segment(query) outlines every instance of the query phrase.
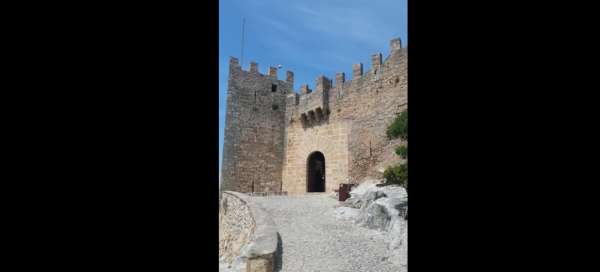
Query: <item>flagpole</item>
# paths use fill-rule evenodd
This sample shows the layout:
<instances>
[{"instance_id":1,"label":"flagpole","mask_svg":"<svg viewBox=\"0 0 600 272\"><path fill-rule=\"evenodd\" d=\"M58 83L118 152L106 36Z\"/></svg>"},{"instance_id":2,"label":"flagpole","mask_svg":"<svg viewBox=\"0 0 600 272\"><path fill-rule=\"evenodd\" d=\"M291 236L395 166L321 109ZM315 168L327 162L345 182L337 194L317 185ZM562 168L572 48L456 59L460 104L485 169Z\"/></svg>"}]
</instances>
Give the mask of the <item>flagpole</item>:
<instances>
[{"instance_id":1,"label":"flagpole","mask_svg":"<svg viewBox=\"0 0 600 272\"><path fill-rule=\"evenodd\" d=\"M245 24L245 18L243 18L242 26L242 30L241 47L241 62L240 64L243 68L244 48L244 42Z\"/></svg>"}]
</instances>

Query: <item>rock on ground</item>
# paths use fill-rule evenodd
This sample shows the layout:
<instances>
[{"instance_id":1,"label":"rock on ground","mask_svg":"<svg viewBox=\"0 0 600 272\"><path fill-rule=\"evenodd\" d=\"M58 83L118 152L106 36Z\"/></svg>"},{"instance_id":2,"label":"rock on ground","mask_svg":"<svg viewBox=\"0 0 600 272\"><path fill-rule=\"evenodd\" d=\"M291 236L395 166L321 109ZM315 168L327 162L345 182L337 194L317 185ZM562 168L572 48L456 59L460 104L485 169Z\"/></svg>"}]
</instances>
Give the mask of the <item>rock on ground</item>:
<instances>
[{"instance_id":1,"label":"rock on ground","mask_svg":"<svg viewBox=\"0 0 600 272\"><path fill-rule=\"evenodd\" d=\"M336 218L355 223L360 226L379 231L384 235L387 244L388 252L387 258L393 263L406 269L407 261L407 242L408 224L401 213L407 206L407 194L404 188L395 185L380 187L375 186L376 182L366 182L361 184L351 191L351 197L344 202L335 210Z\"/></svg>"},{"instance_id":2,"label":"rock on ground","mask_svg":"<svg viewBox=\"0 0 600 272\"><path fill-rule=\"evenodd\" d=\"M252 243L251 241L251 243L244 245L241 250L239 256L236 256L232 263L230 264L220 259L219 262L219 271L222 272L245 272L246 270L246 260L244 257L249 247L251 247Z\"/></svg>"}]
</instances>

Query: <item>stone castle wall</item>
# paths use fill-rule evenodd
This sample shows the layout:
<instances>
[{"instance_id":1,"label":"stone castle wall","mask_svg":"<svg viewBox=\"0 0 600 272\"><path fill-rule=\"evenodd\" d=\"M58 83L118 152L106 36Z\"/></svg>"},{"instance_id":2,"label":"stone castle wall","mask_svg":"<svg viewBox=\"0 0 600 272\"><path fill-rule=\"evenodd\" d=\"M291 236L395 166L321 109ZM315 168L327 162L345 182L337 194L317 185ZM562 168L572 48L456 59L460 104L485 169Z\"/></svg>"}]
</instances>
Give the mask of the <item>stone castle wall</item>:
<instances>
[{"instance_id":1,"label":"stone castle wall","mask_svg":"<svg viewBox=\"0 0 600 272\"><path fill-rule=\"evenodd\" d=\"M222 185L221 189L241 192L264 191L281 191L282 162L284 158L283 150L285 103L285 98L288 93L293 92L293 74L289 73L285 81L277 79L277 70L271 67L267 76L258 72L258 63L252 63L249 71L243 71L237 59L231 58L228 84L226 122L221 179Z\"/></svg>"},{"instance_id":2,"label":"stone castle wall","mask_svg":"<svg viewBox=\"0 0 600 272\"><path fill-rule=\"evenodd\" d=\"M320 151L325 155L326 173L326 191L330 192L339 187L339 183L356 182L371 178L381 178L383 169L400 161L394 150L401 140L388 140L385 133L387 128L398 113L407 107L407 62L406 49L401 48L400 41L396 39L391 41L391 53L384 62L381 54L372 55L372 69L364 73L362 64L354 64L352 80L346 82L344 73L337 73L334 85L330 79L321 76L317 80L316 88L313 93L306 85L302 86L300 95L288 94L286 112L286 159L284 163L283 190L293 193L306 192L306 161L311 152Z\"/></svg>"},{"instance_id":3,"label":"stone castle wall","mask_svg":"<svg viewBox=\"0 0 600 272\"><path fill-rule=\"evenodd\" d=\"M288 77L284 84L285 91L273 98L282 103L284 111L275 113L266 111L258 115L247 110L252 105L248 101L236 102L239 89L246 89L241 93L247 93L257 89L261 90L269 84L256 74L252 80L242 76L247 72L237 68L237 60L232 58L233 64L229 83L226 134L222 177L232 170L238 175L226 177L231 184L237 184L240 191L252 191L248 184L253 180L257 180L255 173L260 172L264 177L261 181L267 185L261 190L280 190L292 193L301 193L307 191L307 160L310 154L317 151L323 153L325 158L326 191L330 192L338 187L340 183L361 181L370 178L381 178L383 169L400 161L394 150L401 140L388 140L385 133L387 128L398 113L407 107L407 60L406 49L401 47L399 38L391 41L389 56L384 60L381 53L371 55L372 69L364 73L362 64L354 64L352 79L347 81L343 73L338 73L335 78L335 82L323 76L318 77L313 91L305 84L301 86L299 94L293 91L293 74L288 71ZM249 124L256 121L268 123L272 126L271 130L259 131L254 135L252 131L246 132L255 137L264 136L275 144L269 149L265 140L264 146L258 146L240 133L232 133L237 128L245 131L250 128ZM265 152L271 160L259 160L257 152ZM266 167L269 171L261 172L251 167ZM232 146L239 148L232 152ZM230 104L237 108L231 110ZM232 186L228 186L226 190L231 190ZM262 164L272 164L267 167Z\"/></svg>"}]
</instances>

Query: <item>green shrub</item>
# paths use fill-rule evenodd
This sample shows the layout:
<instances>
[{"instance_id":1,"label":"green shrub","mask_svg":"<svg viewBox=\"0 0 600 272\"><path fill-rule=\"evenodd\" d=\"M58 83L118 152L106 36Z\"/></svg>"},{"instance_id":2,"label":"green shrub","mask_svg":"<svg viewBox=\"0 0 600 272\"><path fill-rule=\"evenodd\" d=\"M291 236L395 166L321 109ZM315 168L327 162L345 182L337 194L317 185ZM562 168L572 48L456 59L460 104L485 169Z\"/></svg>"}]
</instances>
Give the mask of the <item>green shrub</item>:
<instances>
[{"instance_id":1,"label":"green shrub","mask_svg":"<svg viewBox=\"0 0 600 272\"><path fill-rule=\"evenodd\" d=\"M404 187L408 194L408 167L407 163L397 165L388 167L384 172L383 175L386 181L385 185L397 184ZM399 113L387 129L386 133L389 140L400 138L406 141L408 140L408 113L406 109L403 112ZM395 153L404 159L408 160L408 155L407 142L400 146L395 149Z\"/></svg>"},{"instance_id":2,"label":"green shrub","mask_svg":"<svg viewBox=\"0 0 600 272\"><path fill-rule=\"evenodd\" d=\"M399 137L400 138L404 140L408 140L408 114L407 110L404 110L404 111L397 115L397 116L387 130L386 133L389 139L395 139Z\"/></svg>"},{"instance_id":3,"label":"green shrub","mask_svg":"<svg viewBox=\"0 0 600 272\"><path fill-rule=\"evenodd\" d=\"M395 149L395 153L401 157L401 158L406 159L407 159L408 155L408 151L406 146L399 146Z\"/></svg>"},{"instance_id":4,"label":"green shrub","mask_svg":"<svg viewBox=\"0 0 600 272\"><path fill-rule=\"evenodd\" d=\"M407 164L400 164L402 165L398 165L389 167L385 170L383 175L386 180L387 185L388 184L397 184L403 186L407 186L408 174L408 169Z\"/></svg>"}]
</instances>

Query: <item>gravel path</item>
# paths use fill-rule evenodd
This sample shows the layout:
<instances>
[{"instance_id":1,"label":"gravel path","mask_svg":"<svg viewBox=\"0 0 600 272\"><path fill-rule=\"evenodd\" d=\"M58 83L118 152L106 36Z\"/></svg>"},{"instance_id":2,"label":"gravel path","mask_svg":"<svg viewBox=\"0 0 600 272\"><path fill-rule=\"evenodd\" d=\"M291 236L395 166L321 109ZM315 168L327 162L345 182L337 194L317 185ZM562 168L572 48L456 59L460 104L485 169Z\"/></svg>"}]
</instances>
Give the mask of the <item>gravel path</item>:
<instances>
[{"instance_id":1,"label":"gravel path","mask_svg":"<svg viewBox=\"0 0 600 272\"><path fill-rule=\"evenodd\" d=\"M334 213L334 208L338 201L324 194L310 194L302 196L285 196L253 197L254 201L258 203L273 216L281 237L282 265L278 265L283 272L300 271L306 272L319 271L341 271L345 272L356 271L375 271L379 272L392 271L397 272L403 270L387 260L387 243L379 232L361 227L349 222L336 219Z\"/></svg>"}]
</instances>

